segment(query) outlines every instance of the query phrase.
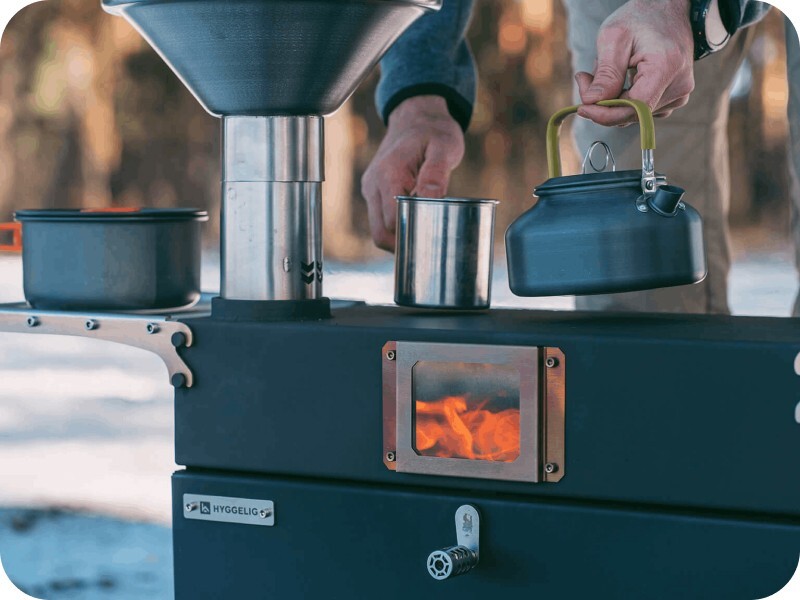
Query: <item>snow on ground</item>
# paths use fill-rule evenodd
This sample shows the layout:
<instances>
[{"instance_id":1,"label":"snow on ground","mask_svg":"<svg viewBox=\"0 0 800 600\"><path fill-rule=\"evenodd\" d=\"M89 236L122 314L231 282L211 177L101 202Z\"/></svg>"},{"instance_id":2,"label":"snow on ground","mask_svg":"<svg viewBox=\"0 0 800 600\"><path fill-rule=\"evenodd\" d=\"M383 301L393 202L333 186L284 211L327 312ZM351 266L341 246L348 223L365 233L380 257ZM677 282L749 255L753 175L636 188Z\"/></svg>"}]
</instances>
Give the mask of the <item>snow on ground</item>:
<instances>
[{"instance_id":1,"label":"snow on ground","mask_svg":"<svg viewBox=\"0 0 800 600\"><path fill-rule=\"evenodd\" d=\"M7 549L2 558L5 569L19 589L36 598L51 600L166 600L172 597L172 569L171 532L167 527L130 522L93 515L75 514L53 509L44 510L0 509L0 552Z\"/></svg>"},{"instance_id":2,"label":"snow on ground","mask_svg":"<svg viewBox=\"0 0 800 600\"><path fill-rule=\"evenodd\" d=\"M0 555L13 580L31 591L46 591L46 598L143 598L159 600L171 597L169 560L170 474L174 471L172 393L163 364L154 355L125 346L77 338L20 334L0 334L0 505L23 508L0 512ZM788 316L797 286L797 277L788 250L752 255L736 263L731 274L731 304L735 314ZM386 261L368 265L326 264L326 296L363 299L375 304L393 302L393 265ZM502 266L495 271L492 305L522 308L571 309L575 305L571 297L539 300L516 298L510 293ZM19 258L0 257L0 303L23 299ZM53 507L69 507L88 512L155 523L151 525L127 524L114 519L24 510ZM208 255L203 266L204 289L218 290L219 270L216 258ZM30 518L35 526L21 532L13 524ZM120 584L114 593L108 593L108 580Z\"/></svg>"}]
</instances>

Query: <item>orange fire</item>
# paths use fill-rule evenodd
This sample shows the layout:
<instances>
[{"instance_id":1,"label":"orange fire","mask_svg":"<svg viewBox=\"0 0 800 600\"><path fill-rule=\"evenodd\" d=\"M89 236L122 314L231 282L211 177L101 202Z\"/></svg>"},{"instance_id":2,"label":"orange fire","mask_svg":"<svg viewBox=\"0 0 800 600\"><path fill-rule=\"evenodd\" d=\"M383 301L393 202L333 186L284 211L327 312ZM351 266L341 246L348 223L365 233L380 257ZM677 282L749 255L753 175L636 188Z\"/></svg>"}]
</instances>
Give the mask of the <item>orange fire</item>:
<instances>
[{"instance_id":1,"label":"orange fire","mask_svg":"<svg viewBox=\"0 0 800 600\"><path fill-rule=\"evenodd\" d=\"M448 458L460 458L501 462L512 462L519 456L520 436L520 414L518 408L508 408L495 413L485 408L489 401L480 402L471 408L465 396L452 396L431 402L416 401L416 449L421 455Z\"/></svg>"}]
</instances>

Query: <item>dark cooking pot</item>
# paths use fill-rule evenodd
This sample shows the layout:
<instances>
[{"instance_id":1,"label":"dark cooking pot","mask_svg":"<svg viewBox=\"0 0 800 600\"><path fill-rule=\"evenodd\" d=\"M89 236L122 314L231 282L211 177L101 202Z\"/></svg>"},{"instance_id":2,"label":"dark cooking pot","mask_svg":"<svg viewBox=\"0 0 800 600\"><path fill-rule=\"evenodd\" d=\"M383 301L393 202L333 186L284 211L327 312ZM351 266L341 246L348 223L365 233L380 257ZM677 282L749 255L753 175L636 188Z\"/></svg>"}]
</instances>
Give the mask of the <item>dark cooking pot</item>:
<instances>
[{"instance_id":1,"label":"dark cooking pot","mask_svg":"<svg viewBox=\"0 0 800 600\"><path fill-rule=\"evenodd\" d=\"M53 209L49 210L19 210L14 217L22 226L22 241L24 292L27 301L35 308L62 310L148 310L181 307L197 302L200 293L201 233L200 223L208 219L207 212L193 209L116 209L82 210Z\"/></svg>"},{"instance_id":2,"label":"dark cooking pot","mask_svg":"<svg viewBox=\"0 0 800 600\"><path fill-rule=\"evenodd\" d=\"M578 111L576 106L555 113L548 126L547 147L550 179L533 192L539 199L535 206L516 220L505 233L510 287L515 295L526 296L582 295L630 291L691 284L703 280L707 272L701 216L683 200L684 190L667 184L666 178L655 173L653 159L655 144L654 120L650 109L642 102L626 100L600 101L603 106L631 106L636 110L640 122L643 157L643 171L605 172L562 177L559 144L560 127L565 118Z\"/></svg>"}]
</instances>

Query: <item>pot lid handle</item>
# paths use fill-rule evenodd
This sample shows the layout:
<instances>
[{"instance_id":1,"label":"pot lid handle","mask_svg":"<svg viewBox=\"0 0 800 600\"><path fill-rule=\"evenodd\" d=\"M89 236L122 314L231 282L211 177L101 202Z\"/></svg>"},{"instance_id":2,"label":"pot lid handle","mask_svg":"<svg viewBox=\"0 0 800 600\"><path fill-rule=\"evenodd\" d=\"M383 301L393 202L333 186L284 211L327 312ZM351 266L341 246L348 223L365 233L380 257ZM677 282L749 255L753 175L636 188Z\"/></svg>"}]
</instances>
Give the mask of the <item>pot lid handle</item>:
<instances>
[{"instance_id":1,"label":"pot lid handle","mask_svg":"<svg viewBox=\"0 0 800 600\"><path fill-rule=\"evenodd\" d=\"M657 188L656 183L653 152L656 148L655 135L655 125L652 112L647 104L641 101L628 99L601 100L597 105L611 107L627 106L632 108L636 111L640 126L643 157L643 171L642 186L644 194L653 194ZM561 125L568 116L577 113L579 106L572 106L559 111L552 116L547 126L547 151L549 178L561 177L562 173L560 150L560 133Z\"/></svg>"}]
</instances>

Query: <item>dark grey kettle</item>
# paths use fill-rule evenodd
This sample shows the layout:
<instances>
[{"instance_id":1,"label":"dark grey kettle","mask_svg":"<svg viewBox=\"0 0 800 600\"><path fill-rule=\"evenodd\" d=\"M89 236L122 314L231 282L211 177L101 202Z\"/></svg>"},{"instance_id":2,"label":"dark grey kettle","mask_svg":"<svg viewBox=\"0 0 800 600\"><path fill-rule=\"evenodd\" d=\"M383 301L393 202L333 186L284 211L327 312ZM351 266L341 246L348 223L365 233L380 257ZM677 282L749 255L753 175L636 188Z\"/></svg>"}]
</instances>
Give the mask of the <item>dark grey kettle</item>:
<instances>
[{"instance_id":1,"label":"dark grey kettle","mask_svg":"<svg viewBox=\"0 0 800 600\"><path fill-rule=\"evenodd\" d=\"M562 177L559 143L561 125L567 116L577 112L578 106L562 109L550 119L547 134L547 150L550 179L533 192L539 201L511 225L505 234L510 288L518 296L584 295L623 292L691 284L702 281L707 273L702 221L698 212L683 200L684 190L667 184L666 177L656 174L654 168L655 124L650 108L642 102L621 99L599 102L605 106L630 106L636 110L641 130L643 166L641 171L603 172Z\"/></svg>"}]
</instances>

